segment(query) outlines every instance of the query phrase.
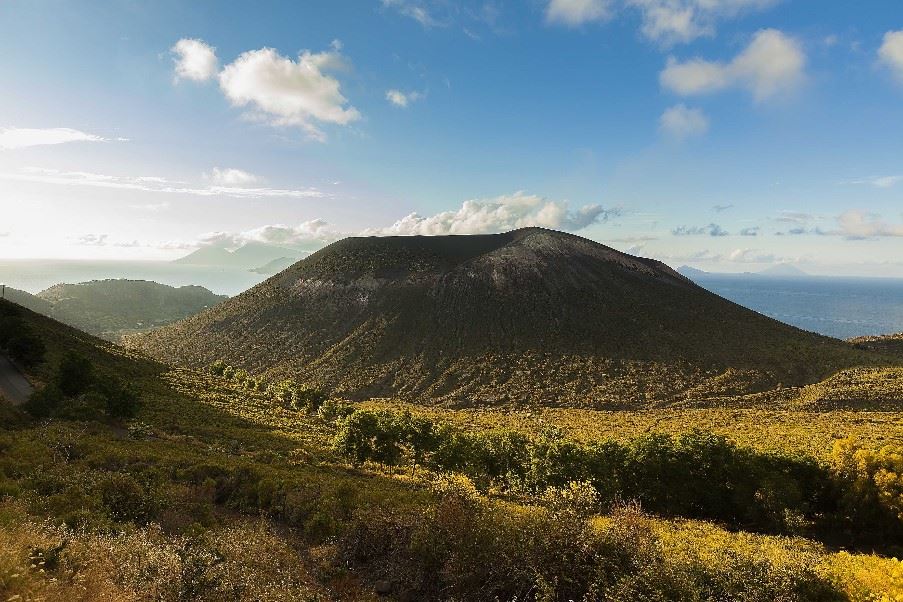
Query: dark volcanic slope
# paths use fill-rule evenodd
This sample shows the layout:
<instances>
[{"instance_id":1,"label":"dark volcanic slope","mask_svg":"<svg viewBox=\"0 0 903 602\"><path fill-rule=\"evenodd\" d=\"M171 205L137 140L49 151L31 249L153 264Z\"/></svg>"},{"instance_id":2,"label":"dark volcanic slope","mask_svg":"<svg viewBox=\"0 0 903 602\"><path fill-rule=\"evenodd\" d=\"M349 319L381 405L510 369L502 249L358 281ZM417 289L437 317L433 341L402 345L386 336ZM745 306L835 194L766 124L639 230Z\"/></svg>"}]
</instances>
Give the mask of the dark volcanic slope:
<instances>
[{"instance_id":1,"label":"dark volcanic slope","mask_svg":"<svg viewBox=\"0 0 903 602\"><path fill-rule=\"evenodd\" d=\"M245 293L203 313L142 337L136 344L160 359L198 366L220 359L249 370L324 385L344 394L357 396L390 395L414 399L519 400L600 404L609 401L665 400L759 390L781 383L805 383L823 376L836 368L869 361L868 356L839 341L804 332L735 305L699 287L658 261L633 257L577 236L531 227L497 235L427 237L347 238L319 251Z\"/></svg>"}]
</instances>

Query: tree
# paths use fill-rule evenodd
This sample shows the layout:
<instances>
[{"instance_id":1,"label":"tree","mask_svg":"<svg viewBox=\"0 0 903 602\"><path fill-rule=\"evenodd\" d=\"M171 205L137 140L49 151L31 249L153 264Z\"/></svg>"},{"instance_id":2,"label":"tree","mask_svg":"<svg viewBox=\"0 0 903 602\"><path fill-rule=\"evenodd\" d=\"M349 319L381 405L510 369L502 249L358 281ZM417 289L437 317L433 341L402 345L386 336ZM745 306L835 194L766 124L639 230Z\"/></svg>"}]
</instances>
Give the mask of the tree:
<instances>
[{"instance_id":1,"label":"tree","mask_svg":"<svg viewBox=\"0 0 903 602\"><path fill-rule=\"evenodd\" d=\"M99 388L106 399L106 412L109 417L120 419L134 417L140 408L140 401L138 396L133 389L115 377L109 377L100 384Z\"/></svg>"},{"instance_id":2,"label":"tree","mask_svg":"<svg viewBox=\"0 0 903 602\"><path fill-rule=\"evenodd\" d=\"M6 345L11 357L27 367L32 367L42 362L46 352L46 348L42 340L36 336L27 332L24 332L14 335L8 339Z\"/></svg>"},{"instance_id":3,"label":"tree","mask_svg":"<svg viewBox=\"0 0 903 602\"><path fill-rule=\"evenodd\" d=\"M94 383L94 368L92 363L86 358L73 352L68 352L62 360L58 368L55 380L60 392L69 397L73 397L87 391Z\"/></svg>"},{"instance_id":4,"label":"tree","mask_svg":"<svg viewBox=\"0 0 903 602\"><path fill-rule=\"evenodd\" d=\"M326 400L328 396L324 390L316 387L304 386L306 387L296 387L292 394L292 401L295 408L300 411L304 411L309 414L317 413L320 407Z\"/></svg>"}]
</instances>

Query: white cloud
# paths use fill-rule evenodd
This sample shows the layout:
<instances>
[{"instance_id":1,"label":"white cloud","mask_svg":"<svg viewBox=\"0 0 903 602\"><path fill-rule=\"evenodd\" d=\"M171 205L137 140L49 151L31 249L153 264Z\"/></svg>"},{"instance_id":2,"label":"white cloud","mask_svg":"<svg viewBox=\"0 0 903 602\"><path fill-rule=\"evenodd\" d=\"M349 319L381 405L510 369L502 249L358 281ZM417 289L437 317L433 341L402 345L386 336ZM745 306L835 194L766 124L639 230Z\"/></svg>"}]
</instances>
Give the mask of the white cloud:
<instances>
[{"instance_id":1,"label":"white cloud","mask_svg":"<svg viewBox=\"0 0 903 602\"><path fill-rule=\"evenodd\" d=\"M611 0L550 0L546 8L545 16L548 23L559 24L571 27L575 27L590 22L605 20L611 16Z\"/></svg>"},{"instance_id":2,"label":"white cloud","mask_svg":"<svg viewBox=\"0 0 903 602\"><path fill-rule=\"evenodd\" d=\"M891 188L903 180L903 175L891 175L887 176L881 176L857 180L850 181L849 184L863 184L885 189Z\"/></svg>"},{"instance_id":3,"label":"white cloud","mask_svg":"<svg viewBox=\"0 0 903 602\"><path fill-rule=\"evenodd\" d=\"M182 38L170 49L174 56L173 60L175 64L175 81L184 79L201 82L210 80L216 75L218 68L218 60L216 56L215 49L203 41L198 39Z\"/></svg>"},{"instance_id":4,"label":"white cloud","mask_svg":"<svg viewBox=\"0 0 903 602\"><path fill-rule=\"evenodd\" d=\"M231 187L246 187L261 181L260 177L243 170L234 168L222 168L214 167L208 177L216 185Z\"/></svg>"},{"instance_id":5,"label":"white cloud","mask_svg":"<svg viewBox=\"0 0 903 602\"><path fill-rule=\"evenodd\" d=\"M110 139L71 128L14 128L0 128L0 149L7 150L47 145L53 145L74 142L106 142ZM117 141L127 141L120 137Z\"/></svg>"},{"instance_id":6,"label":"white cloud","mask_svg":"<svg viewBox=\"0 0 903 602\"><path fill-rule=\"evenodd\" d=\"M220 72L219 81L222 91L234 106L252 108L252 116L263 119L273 125L302 127L313 139L324 140L325 136L316 124L323 123L346 125L361 118L360 114L341 93L339 81L327 73L345 68L345 61L339 52L340 44L334 41L332 50L318 53L302 52L296 60L281 55L271 47L245 52Z\"/></svg>"},{"instance_id":7,"label":"white cloud","mask_svg":"<svg viewBox=\"0 0 903 602\"><path fill-rule=\"evenodd\" d=\"M203 187L192 186L184 182L173 181L155 176L117 176L78 171L64 171L40 168L26 168L20 173L0 173L0 179L25 181L50 184L131 190L135 191L204 196L220 196L236 198L321 198L329 196L316 188L298 189L278 189L263 187L251 187L244 185L214 185Z\"/></svg>"},{"instance_id":8,"label":"white cloud","mask_svg":"<svg viewBox=\"0 0 903 602\"><path fill-rule=\"evenodd\" d=\"M242 233L241 238L246 241L254 241L297 248L306 248L322 246L343 237L341 233L332 228L327 222L321 219L312 219L295 226L288 226L279 224L262 226Z\"/></svg>"},{"instance_id":9,"label":"white cloud","mask_svg":"<svg viewBox=\"0 0 903 602\"><path fill-rule=\"evenodd\" d=\"M889 31L884 35L882 44L878 52L879 60L886 66L903 82L903 29L896 31Z\"/></svg>"},{"instance_id":10,"label":"white cloud","mask_svg":"<svg viewBox=\"0 0 903 602\"><path fill-rule=\"evenodd\" d=\"M758 236L761 230L760 226L750 226L752 227L747 227L740 230L740 236Z\"/></svg>"},{"instance_id":11,"label":"white cloud","mask_svg":"<svg viewBox=\"0 0 903 602\"><path fill-rule=\"evenodd\" d=\"M321 219L313 219L301 223L295 226L280 224L271 224L240 232L212 232L202 235L194 242L175 245L168 243L174 248L193 248L211 246L221 247L227 249L235 249L249 243L261 243L289 248L297 250L315 250L348 235L334 229L325 221Z\"/></svg>"},{"instance_id":12,"label":"white cloud","mask_svg":"<svg viewBox=\"0 0 903 602\"><path fill-rule=\"evenodd\" d=\"M777 30L767 29L757 32L748 46L730 62L724 63L695 58L681 63L672 57L668 59L667 65L660 75L660 81L662 86L682 96L705 94L736 87L746 88L752 93L756 101L763 101L794 89L803 82L806 57L798 41Z\"/></svg>"},{"instance_id":13,"label":"white cloud","mask_svg":"<svg viewBox=\"0 0 903 602\"><path fill-rule=\"evenodd\" d=\"M680 226L675 228L671 231L674 236L692 236L707 235L713 237L727 236L729 233L719 225L714 223L703 226Z\"/></svg>"},{"instance_id":14,"label":"white cloud","mask_svg":"<svg viewBox=\"0 0 903 602\"><path fill-rule=\"evenodd\" d=\"M755 249L742 248L733 250L727 257L727 261L742 263L768 263L785 262L784 258L782 258L770 253L763 253Z\"/></svg>"},{"instance_id":15,"label":"white cloud","mask_svg":"<svg viewBox=\"0 0 903 602\"><path fill-rule=\"evenodd\" d=\"M391 89L386 92L386 99L393 105L402 108L408 107L410 103L420 100L425 96L421 93L415 91L406 93L396 89Z\"/></svg>"},{"instance_id":16,"label":"white cloud","mask_svg":"<svg viewBox=\"0 0 903 602\"><path fill-rule=\"evenodd\" d=\"M427 8L423 2L415 0L382 0L382 5L387 8L391 8L396 10L401 14L417 21L421 25L426 28L445 25L437 20Z\"/></svg>"},{"instance_id":17,"label":"white cloud","mask_svg":"<svg viewBox=\"0 0 903 602\"><path fill-rule=\"evenodd\" d=\"M109 234L85 234L74 238L74 244L81 246L105 246L109 237Z\"/></svg>"},{"instance_id":18,"label":"white cloud","mask_svg":"<svg viewBox=\"0 0 903 602\"><path fill-rule=\"evenodd\" d=\"M683 104L678 104L666 110L660 117L660 129L665 133L678 139L684 139L689 137L703 134L708 131L709 125L709 120L700 109L690 108Z\"/></svg>"},{"instance_id":19,"label":"white cloud","mask_svg":"<svg viewBox=\"0 0 903 602\"><path fill-rule=\"evenodd\" d=\"M620 215L620 209L605 209L597 205L588 205L572 212L564 202L550 201L538 196L518 192L513 194L490 199L465 201L457 211L446 211L427 217L411 214L387 227L366 229L357 233L343 232L335 229L323 219L312 219L297 225L271 224L240 232L212 232L203 235L193 242L169 242L159 248L186 249L204 246L218 246L232 250L250 242L258 242L301 250L313 250L350 235L374 236L473 234L497 233L523 227L536 226L575 231ZM654 240L654 238L644 238L640 240Z\"/></svg>"},{"instance_id":20,"label":"white cloud","mask_svg":"<svg viewBox=\"0 0 903 602\"><path fill-rule=\"evenodd\" d=\"M762 10L775 4L780 0L628 0L628 4L639 9L642 16L641 32L648 38L665 45L689 42L699 37L714 35L717 20L735 17L743 11Z\"/></svg>"},{"instance_id":21,"label":"white cloud","mask_svg":"<svg viewBox=\"0 0 903 602\"><path fill-rule=\"evenodd\" d=\"M879 215L859 210L849 210L840 215L837 219L840 230L839 234L852 239L859 239L881 237L903 237L903 225L893 225L883 221Z\"/></svg>"},{"instance_id":22,"label":"white cloud","mask_svg":"<svg viewBox=\"0 0 903 602\"><path fill-rule=\"evenodd\" d=\"M535 226L567 230L579 230L595 223L602 222L620 214L619 209L605 209L598 205L588 205L572 212L564 202L548 200L542 197L518 192L510 195L481 200L467 200L457 211L447 211L426 217L413 213L385 228L364 230L365 235L432 235L492 233L524 227Z\"/></svg>"}]
</instances>

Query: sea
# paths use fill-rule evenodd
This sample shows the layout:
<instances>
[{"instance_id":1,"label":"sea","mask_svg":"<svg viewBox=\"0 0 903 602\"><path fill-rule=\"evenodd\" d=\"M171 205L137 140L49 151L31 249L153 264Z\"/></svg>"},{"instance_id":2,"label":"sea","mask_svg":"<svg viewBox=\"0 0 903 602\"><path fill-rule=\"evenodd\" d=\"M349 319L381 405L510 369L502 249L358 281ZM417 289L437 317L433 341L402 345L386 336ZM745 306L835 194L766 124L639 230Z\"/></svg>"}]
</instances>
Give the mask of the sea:
<instances>
[{"instance_id":1,"label":"sea","mask_svg":"<svg viewBox=\"0 0 903 602\"><path fill-rule=\"evenodd\" d=\"M801 277L781 277L752 274L725 274L703 273L691 277L701 286L727 299L770 317L803 329L842 339L860 336L903 332L903 279L805 276ZM0 260L0 283L35 294L55 284L83 282L97 279L120 278L150 280L173 286L201 285L218 294L233 296L264 280L266 276L238 268L223 268L183 265L165 262L22 260Z\"/></svg>"},{"instance_id":2,"label":"sea","mask_svg":"<svg viewBox=\"0 0 903 602\"><path fill-rule=\"evenodd\" d=\"M778 277L753 274L706 274L691 277L697 284L725 298L765 315L800 328L840 339L903 332L903 279L807 276L801 277Z\"/></svg>"}]
</instances>

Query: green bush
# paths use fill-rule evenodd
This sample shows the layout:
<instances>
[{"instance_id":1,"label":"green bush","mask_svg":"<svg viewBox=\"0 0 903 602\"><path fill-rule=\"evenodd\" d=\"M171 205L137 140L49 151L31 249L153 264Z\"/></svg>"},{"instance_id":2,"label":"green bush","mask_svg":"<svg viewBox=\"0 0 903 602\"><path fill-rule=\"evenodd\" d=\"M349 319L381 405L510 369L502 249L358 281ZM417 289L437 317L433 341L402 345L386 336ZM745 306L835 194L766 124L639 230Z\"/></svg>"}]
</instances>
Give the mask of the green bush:
<instances>
[{"instance_id":1,"label":"green bush","mask_svg":"<svg viewBox=\"0 0 903 602\"><path fill-rule=\"evenodd\" d=\"M324 390L314 387L300 386L302 387L295 387L292 393L292 404L295 409L299 411L303 411L309 414L315 414L323 403L328 399L328 395Z\"/></svg>"},{"instance_id":2,"label":"green bush","mask_svg":"<svg viewBox=\"0 0 903 602\"><path fill-rule=\"evenodd\" d=\"M90 360L72 352L68 352L61 361L57 369L54 380L60 391L65 395L71 397L86 392L94 383L94 367Z\"/></svg>"},{"instance_id":3,"label":"green bush","mask_svg":"<svg viewBox=\"0 0 903 602\"><path fill-rule=\"evenodd\" d=\"M41 363L44 359L46 351L46 347L40 338L32 334L25 332L21 332L10 337L6 342L6 346L10 356L11 357L27 367L32 367Z\"/></svg>"}]
</instances>

